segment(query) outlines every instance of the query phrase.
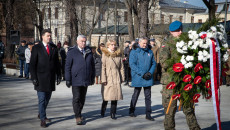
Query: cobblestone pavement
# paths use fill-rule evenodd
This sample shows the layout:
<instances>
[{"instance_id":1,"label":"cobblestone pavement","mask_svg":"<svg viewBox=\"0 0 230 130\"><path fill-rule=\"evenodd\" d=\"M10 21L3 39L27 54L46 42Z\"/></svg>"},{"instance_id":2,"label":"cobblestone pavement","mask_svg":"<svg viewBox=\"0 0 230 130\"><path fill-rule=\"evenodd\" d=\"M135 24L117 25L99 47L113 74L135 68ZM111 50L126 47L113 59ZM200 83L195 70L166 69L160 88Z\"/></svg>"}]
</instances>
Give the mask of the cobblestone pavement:
<instances>
[{"instance_id":1,"label":"cobblestone pavement","mask_svg":"<svg viewBox=\"0 0 230 130\"><path fill-rule=\"evenodd\" d=\"M53 93L47 109L47 115L52 121L46 129L53 130L85 130L94 129L131 130L146 130L164 130L163 123L164 115L161 103L161 96L160 92L161 88L161 84L157 84L152 87L152 115L155 119L155 121L149 121L145 119L145 108L144 95L142 90L137 103L136 113L137 117L133 118L128 116L128 110L131 98L133 92L133 88L122 86L124 100L118 101L117 115L117 120L112 120L110 117L110 103L108 106L106 113L106 117L102 118L100 116L100 110L102 101L101 94L101 89L100 85L89 86L85 104L83 111L83 115L85 118L85 125L81 126L76 126L72 105L72 94L71 89L67 88L64 81L56 87L56 91ZM37 118L38 110L37 95L30 80L22 79L12 76L0 75L0 130L25 130L40 129L40 122ZM216 130L215 118L211 101L205 101L205 99L200 98L198 104L196 104L196 115L201 128L205 130ZM221 86L221 118L223 130L230 130L230 87ZM178 111L175 118L176 122L176 130L188 130L185 117L182 111Z\"/></svg>"}]
</instances>

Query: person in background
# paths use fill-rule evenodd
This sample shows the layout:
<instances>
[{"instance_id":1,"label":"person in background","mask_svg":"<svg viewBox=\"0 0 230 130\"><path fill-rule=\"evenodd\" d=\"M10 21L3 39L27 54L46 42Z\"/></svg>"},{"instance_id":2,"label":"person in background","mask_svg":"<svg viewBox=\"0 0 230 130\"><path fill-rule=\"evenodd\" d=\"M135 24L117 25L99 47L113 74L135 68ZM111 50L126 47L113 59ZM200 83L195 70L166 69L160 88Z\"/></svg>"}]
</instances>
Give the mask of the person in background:
<instances>
[{"instance_id":1,"label":"person in background","mask_svg":"<svg viewBox=\"0 0 230 130\"><path fill-rule=\"evenodd\" d=\"M175 64L177 62L175 59L179 56L177 55L179 54L175 53L176 47L176 40L179 38L182 33L182 23L179 21L174 21L169 25L170 37L164 42L163 43L161 48L160 49L160 62L162 69L162 75L161 79L162 89L161 94L162 92L162 104L164 109L165 117L164 122L164 126L165 130L174 130L175 128L175 115L177 107L177 100L172 100L172 103L169 110L169 112L167 115L166 113L170 100L170 99L174 92L173 93L173 89L166 89L166 86L172 81L172 77L170 77L169 69L173 67L171 66L169 66L167 60L170 59L174 59L174 60ZM188 107L183 107L183 111L186 117L186 119L188 126L190 130L199 130L201 129L198 123L196 118L195 113L192 102Z\"/></svg>"},{"instance_id":2,"label":"person in background","mask_svg":"<svg viewBox=\"0 0 230 130\"><path fill-rule=\"evenodd\" d=\"M4 53L5 49L4 44L0 39L0 74L3 73L3 64L2 60L4 59L4 55L5 51Z\"/></svg>"},{"instance_id":3,"label":"person in background","mask_svg":"<svg viewBox=\"0 0 230 130\"><path fill-rule=\"evenodd\" d=\"M153 39L150 39L150 44L152 48L151 50L153 51L154 56L157 66L156 64L156 69L155 69L153 77L155 78L153 78L155 82L156 80L157 82L158 78L159 73L158 75L159 71L158 73L159 59L159 46L157 45L156 44L154 37Z\"/></svg>"},{"instance_id":4,"label":"person in background","mask_svg":"<svg viewBox=\"0 0 230 130\"><path fill-rule=\"evenodd\" d=\"M123 100L123 97L121 88L121 84L124 80L124 68L122 60L122 55L119 49L117 49L117 44L115 40L109 40L106 44L107 48L103 48L102 51L102 71L101 75L102 85L102 96L103 100L101 110L101 116L104 117L108 101L111 101L111 105L110 114L111 118L115 120L117 118L115 117L117 106L117 101L119 100Z\"/></svg>"},{"instance_id":5,"label":"person in background","mask_svg":"<svg viewBox=\"0 0 230 130\"><path fill-rule=\"evenodd\" d=\"M132 117L136 117L136 115L134 114L137 101L142 88L143 86L145 98L146 114L146 119L152 121L154 121L154 118L151 117L151 111L152 113L151 106L151 87L154 83L153 78L153 74L156 66L156 62L155 62L153 53L151 49L149 48L148 43L148 38L144 37L139 39L139 43L133 45L133 49L130 53L129 62L130 65L132 78L131 87L134 87L134 92L130 103L129 114Z\"/></svg>"},{"instance_id":6,"label":"person in background","mask_svg":"<svg viewBox=\"0 0 230 130\"><path fill-rule=\"evenodd\" d=\"M34 45L37 45L40 41L38 39L34 41Z\"/></svg>"},{"instance_id":7,"label":"person in background","mask_svg":"<svg viewBox=\"0 0 230 130\"><path fill-rule=\"evenodd\" d=\"M101 84L101 72L102 62L101 64L102 51L101 51L103 47L105 47L104 43L100 43L99 47L96 49L96 53L94 55L95 60L94 58L95 62L95 70L96 80L96 84L99 84L97 83ZM99 78L100 76L100 80Z\"/></svg>"},{"instance_id":8,"label":"person in background","mask_svg":"<svg viewBox=\"0 0 230 130\"><path fill-rule=\"evenodd\" d=\"M125 75L125 84L123 85L128 85L129 87L129 81L130 77L129 79L130 74L129 59L130 47L128 46L132 43L130 41L126 41L125 43L124 56L124 60L123 58L124 63Z\"/></svg>"},{"instance_id":9,"label":"person in background","mask_svg":"<svg viewBox=\"0 0 230 130\"><path fill-rule=\"evenodd\" d=\"M63 47L60 48L59 52L61 59L61 65L62 79L65 80L65 68L66 58L69 47L68 43L66 40L63 44Z\"/></svg>"},{"instance_id":10,"label":"person in background","mask_svg":"<svg viewBox=\"0 0 230 130\"><path fill-rule=\"evenodd\" d=\"M83 125L84 121L83 122L84 119L82 115L82 111L85 103L85 101L87 90L89 85L93 85L95 81L95 67L93 55L90 47L86 46L86 42L87 38L83 35L79 35L77 38L77 46L74 46L70 48L67 54L66 62L65 67L65 75L66 85L69 89L72 85L72 90L73 98L72 102L76 120L76 124L79 125Z\"/></svg>"},{"instance_id":11,"label":"person in background","mask_svg":"<svg viewBox=\"0 0 230 130\"><path fill-rule=\"evenodd\" d=\"M23 40L22 39L21 44L18 49L17 52L16 52L19 57L20 72L19 78L22 78L23 76L23 68L24 70L24 76L26 77L25 73L26 74L25 70L26 72L26 67L25 54L25 50L27 47L26 42L27 41Z\"/></svg>"},{"instance_id":12,"label":"person in background","mask_svg":"<svg viewBox=\"0 0 230 130\"><path fill-rule=\"evenodd\" d=\"M46 128L47 126L46 122L51 122L51 120L47 117L46 113L46 109L47 107L52 94L52 91L55 91L55 82L59 85L61 81L61 76L60 63L58 57L58 52L57 47L55 44L51 43L51 30L49 29L44 29L41 34L42 34L42 42L34 46L31 53L30 66L31 79L34 86L34 88L37 92L38 100L39 112L38 117L40 120L40 125L42 128Z\"/></svg>"},{"instance_id":13,"label":"person in background","mask_svg":"<svg viewBox=\"0 0 230 130\"><path fill-rule=\"evenodd\" d=\"M34 43L30 42L28 42L28 49L27 47L25 51L26 65L26 72L25 70L26 74L25 72L26 79L29 79L29 69L31 54L32 48L34 45Z\"/></svg>"}]
</instances>

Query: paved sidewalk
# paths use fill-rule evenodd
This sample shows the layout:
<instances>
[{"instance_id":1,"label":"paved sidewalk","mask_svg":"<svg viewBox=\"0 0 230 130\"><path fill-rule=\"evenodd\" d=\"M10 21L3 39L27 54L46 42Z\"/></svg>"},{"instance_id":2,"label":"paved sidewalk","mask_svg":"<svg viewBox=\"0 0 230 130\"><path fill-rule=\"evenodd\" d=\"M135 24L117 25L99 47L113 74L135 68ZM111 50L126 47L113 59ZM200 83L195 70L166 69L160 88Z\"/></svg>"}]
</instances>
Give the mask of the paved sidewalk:
<instances>
[{"instance_id":1,"label":"paved sidewalk","mask_svg":"<svg viewBox=\"0 0 230 130\"><path fill-rule=\"evenodd\" d=\"M71 90L65 86L65 81L56 87L56 91L53 93L47 109L47 116L53 120L49 125L48 130L76 130L102 129L137 130L141 129L146 130L164 130L163 123L164 115L161 103L161 96L160 92L161 88L160 84L152 86L152 115L155 119L155 121L149 121L145 119L145 108L144 95L142 91L137 104L136 112L137 116L135 119L128 116L128 110L133 90L133 89L126 86L122 86L124 100L118 101L117 120L112 120L110 117L110 103L108 106L106 113L106 117L102 118L100 116L100 110L102 101L101 94L101 89L100 85L89 86L85 105L83 111L83 115L86 119L86 124L82 126L76 126L74 115L72 108L72 95ZM0 130L25 130L40 129L40 121L37 119L38 107L36 91L34 91L32 84L30 80L22 79L15 77L0 75ZM205 101L205 99L200 98L198 104L196 104L196 115L201 128L205 130L216 130L215 118L211 101ZM221 118L223 130L227 130L230 129L230 87L221 86ZM177 130L188 130L187 124L183 112L177 112L175 117Z\"/></svg>"}]
</instances>

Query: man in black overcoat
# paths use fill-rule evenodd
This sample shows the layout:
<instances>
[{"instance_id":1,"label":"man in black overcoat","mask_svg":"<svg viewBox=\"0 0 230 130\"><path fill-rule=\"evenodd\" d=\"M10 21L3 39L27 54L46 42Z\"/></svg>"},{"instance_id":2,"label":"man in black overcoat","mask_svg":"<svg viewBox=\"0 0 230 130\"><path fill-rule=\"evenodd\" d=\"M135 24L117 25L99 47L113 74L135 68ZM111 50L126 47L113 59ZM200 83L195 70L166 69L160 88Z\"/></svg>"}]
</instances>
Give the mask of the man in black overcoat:
<instances>
[{"instance_id":1,"label":"man in black overcoat","mask_svg":"<svg viewBox=\"0 0 230 130\"><path fill-rule=\"evenodd\" d=\"M39 108L39 113L38 118L40 118L41 122L40 126L44 128L47 127L46 122L51 122L49 121L51 120L46 117L46 109L47 107L52 94L52 91L55 91L55 81L57 81L57 85L60 84L61 80L61 70L60 63L58 57L58 51L56 45L54 45L51 41L51 31L48 29L44 29L42 32L42 42L41 42L33 47L31 55L30 65L31 79L34 85L34 88L37 92Z\"/></svg>"},{"instance_id":2,"label":"man in black overcoat","mask_svg":"<svg viewBox=\"0 0 230 130\"><path fill-rule=\"evenodd\" d=\"M77 38L77 45L72 47L68 50L66 61L65 70L65 76L67 88L68 87L72 86L73 99L72 104L73 102L73 109L75 114L76 122L77 125L83 125L83 118L81 113L85 102L86 92L87 94L87 89L89 85L93 85L95 80L95 67L93 55L90 47L86 46L86 36L80 34Z\"/></svg>"}]
</instances>

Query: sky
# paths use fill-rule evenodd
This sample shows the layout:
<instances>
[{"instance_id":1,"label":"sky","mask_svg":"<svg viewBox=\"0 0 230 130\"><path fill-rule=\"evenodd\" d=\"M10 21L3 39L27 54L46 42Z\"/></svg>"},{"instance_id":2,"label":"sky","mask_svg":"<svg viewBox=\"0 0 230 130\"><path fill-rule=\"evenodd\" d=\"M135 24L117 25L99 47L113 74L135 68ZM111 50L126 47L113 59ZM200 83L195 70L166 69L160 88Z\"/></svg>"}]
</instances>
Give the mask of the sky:
<instances>
[{"instance_id":1,"label":"sky","mask_svg":"<svg viewBox=\"0 0 230 130\"><path fill-rule=\"evenodd\" d=\"M205 4L204 4L202 0L181 0L181 2L187 1L188 3L187 4L195 5L196 6L200 7L207 8Z\"/></svg>"}]
</instances>

